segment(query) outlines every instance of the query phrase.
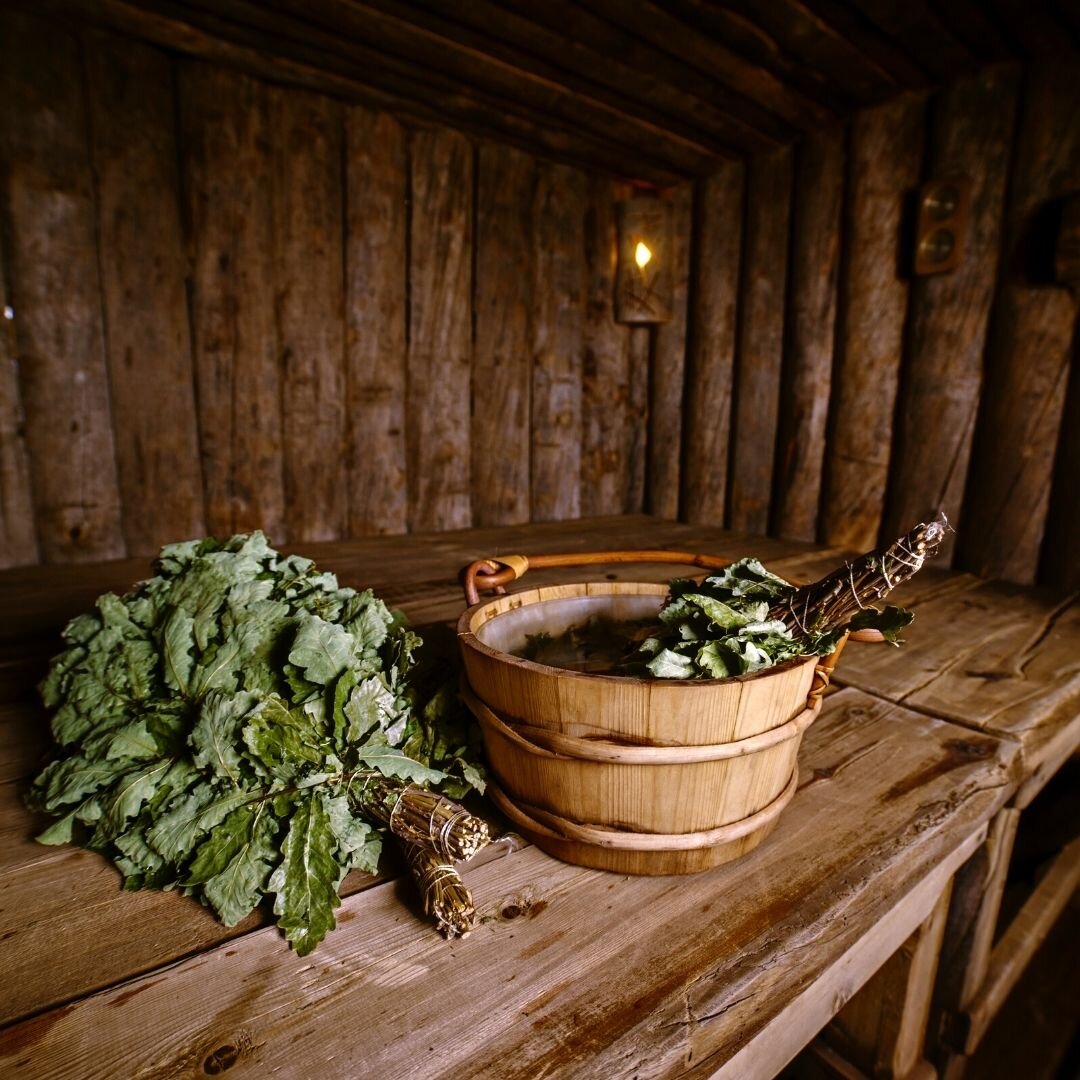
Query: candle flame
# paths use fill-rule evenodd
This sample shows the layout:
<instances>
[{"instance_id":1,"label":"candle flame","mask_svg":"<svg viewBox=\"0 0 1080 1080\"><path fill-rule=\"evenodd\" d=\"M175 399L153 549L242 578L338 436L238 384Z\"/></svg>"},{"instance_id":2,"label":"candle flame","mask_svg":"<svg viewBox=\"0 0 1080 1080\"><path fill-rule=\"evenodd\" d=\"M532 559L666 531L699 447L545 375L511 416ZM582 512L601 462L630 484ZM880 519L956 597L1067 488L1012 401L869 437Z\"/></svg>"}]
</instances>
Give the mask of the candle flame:
<instances>
[{"instance_id":1,"label":"candle flame","mask_svg":"<svg viewBox=\"0 0 1080 1080\"><path fill-rule=\"evenodd\" d=\"M651 251L645 243L639 241L636 246L634 255L635 261L639 269L643 269L651 260L653 256Z\"/></svg>"}]
</instances>

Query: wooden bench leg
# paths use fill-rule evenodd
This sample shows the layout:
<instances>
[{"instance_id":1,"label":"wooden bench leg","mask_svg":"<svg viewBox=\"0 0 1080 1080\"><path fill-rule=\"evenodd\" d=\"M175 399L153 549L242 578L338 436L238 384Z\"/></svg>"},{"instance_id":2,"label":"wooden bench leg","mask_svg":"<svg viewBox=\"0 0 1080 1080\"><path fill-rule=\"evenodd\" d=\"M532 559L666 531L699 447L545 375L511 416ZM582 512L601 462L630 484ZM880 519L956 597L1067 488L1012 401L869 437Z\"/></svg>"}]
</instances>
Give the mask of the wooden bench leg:
<instances>
[{"instance_id":1,"label":"wooden bench leg","mask_svg":"<svg viewBox=\"0 0 1080 1080\"><path fill-rule=\"evenodd\" d=\"M943 1080L959 1080L967 1061L963 1053L966 1040L960 1019L983 983L989 965L995 930L1020 814L1019 810L1009 807L1000 811L991 824L986 841L956 873L942 947L934 998L931 1031L932 1057Z\"/></svg>"},{"instance_id":2,"label":"wooden bench leg","mask_svg":"<svg viewBox=\"0 0 1080 1080\"><path fill-rule=\"evenodd\" d=\"M945 930L952 886L950 882L943 891L930 915L881 968L840 1011L823 1033L823 1041L860 1072L882 1080L916 1080L934 1075L933 1067L923 1059L927 1027L940 948Z\"/></svg>"},{"instance_id":3,"label":"wooden bench leg","mask_svg":"<svg viewBox=\"0 0 1080 1080\"><path fill-rule=\"evenodd\" d=\"M1058 918L1080 883L1080 838L1067 845L1060 853L992 951L983 981L965 1010L966 1039L964 1053L973 1054L990 1024L1027 967L1034 954L1046 939Z\"/></svg>"}]
</instances>

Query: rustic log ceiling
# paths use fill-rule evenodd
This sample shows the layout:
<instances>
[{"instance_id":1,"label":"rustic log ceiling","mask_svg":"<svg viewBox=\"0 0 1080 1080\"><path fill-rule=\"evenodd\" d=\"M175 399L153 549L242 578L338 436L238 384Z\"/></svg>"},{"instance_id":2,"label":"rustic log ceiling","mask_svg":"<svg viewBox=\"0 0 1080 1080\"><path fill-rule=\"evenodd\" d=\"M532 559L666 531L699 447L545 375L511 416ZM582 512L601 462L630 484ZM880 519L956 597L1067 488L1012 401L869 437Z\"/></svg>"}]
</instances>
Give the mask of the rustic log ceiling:
<instances>
[{"instance_id":1,"label":"rustic log ceiling","mask_svg":"<svg viewBox=\"0 0 1080 1080\"><path fill-rule=\"evenodd\" d=\"M1080 41L1080 2L1070 0L652 0L92 0L46 0L41 6L192 54L386 109L409 121L449 125L551 157L647 183L665 184L711 172L722 162L781 145L903 91L933 87L998 61L1063 59Z\"/></svg>"}]
</instances>

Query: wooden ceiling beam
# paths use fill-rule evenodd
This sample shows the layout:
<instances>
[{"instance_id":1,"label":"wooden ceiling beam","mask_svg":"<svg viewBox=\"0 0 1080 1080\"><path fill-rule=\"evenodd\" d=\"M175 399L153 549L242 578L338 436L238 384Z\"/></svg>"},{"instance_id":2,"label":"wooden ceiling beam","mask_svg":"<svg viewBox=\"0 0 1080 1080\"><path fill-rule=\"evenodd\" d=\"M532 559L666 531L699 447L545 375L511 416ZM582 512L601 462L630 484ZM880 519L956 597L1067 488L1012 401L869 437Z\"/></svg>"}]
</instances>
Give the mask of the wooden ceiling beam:
<instances>
[{"instance_id":1,"label":"wooden ceiling beam","mask_svg":"<svg viewBox=\"0 0 1080 1080\"><path fill-rule=\"evenodd\" d=\"M757 102L799 131L806 131L834 121L836 116L815 100L805 96L783 82L766 69L741 57L721 42L704 35L657 4L643 0L633 3L622 0L577 0L607 21L628 31L681 64L690 65L703 74L748 99Z\"/></svg>"},{"instance_id":2,"label":"wooden ceiling beam","mask_svg":"<svg viewBox=\"0 0 1080 1080\"><path fill-rule=\"evenodd\" d=\"M703 79L692 91L668 81L650 65L641 66L615 47L601 48L559 23L557 17L538 23L527 12L514 10L503 0L471 0L463 5L452 0L406 0L410 18L425 15L465 27L494 44L512 50L516 62L526 66L538 59L562 72L564 78L579 78L606 88L608 92L639 107L653 108L682 119L744 153L773 148L793 135L789 129L776 133L765 132L745 120L736 108L733 112L727 95L719 94ZM400 9L396 0L366 0Z\"/></svg>"},{"instance_id":3,"label":"wooden ceiling beam","mask_svg":"<svg viewBox=\"0 0 1080 1080\"><path fill-rule=\"evenodd\" d=\"M616 112L609 107L581 101L563 87L521 80L497 61L478 54L461 61L460 53L452 54L444 44L405 24L396 26L376 12L338 0L320 0L317 11L309 4L283 0L270 4L240 0L144 0L156 9L195 21L211 31L256 45L266 51L292 55L411 99L425 101L437 109L461 99L490 110L496 120L500 114L611 148L627 168L639 157L687 177L708 172L724 159L718 152Z\"/></svg>"},{"instance_id":4,"label":"wooden ceiling beam","mask_svg":"<svg viewBox=\"0 0 1080 1080\"><path fill-rule=\"evenodd\" d=\"M667 10L677 15L680 20L696 28L700 33L723 43L741 57L773 74L777 79L799 91L802 95L815 101L837 116L845 116L863 103L826 72L789 53L768 30L743 14L710 0L665 0Z\"/></svg>"},{"instance_id":5,"label":"wooden ceiling beam","mask_svg":"<svg viewBox=\"0 0 1080 1080\"><path fill-rule=\"evenodd\" d=\"M1078 64L1076 46L1072 39L1071 24L1067 15L1063 18L1055 14L1053 5L1036 3L1032 0L983 0L989 12L1019 45L1021 57L1028 60ZM1072 11L1075 18L1075 4Z\"/></svg>"},{"instance_id":6,"label":"wooden ceiling beam","mask_svg":"<svg viewBox=\"0 0 1080 1080\"><path fill-rule=\"evenodd\" d=\"M469 4L451 8L437 0L362 0L362 4L354 1L353 6L373 9L400 17L402 21L425 30L445 41L491 56L522 72L562 86L586 99L604 103L621 112L710 148L714 153L732 155L757 148L760 138L755 131L749 135L753 146L747 146L747 127L701 100L664 84L640 79L638 74L608 57L581 50L568 62L574 44L488 0L470 0Z\"/></svg>"},{"instance_id":7,"label":"wooden ceiling beam","mask_svg":"<svg viewBox=\"0 0 1080 1080\"><path fill-rule=\"evenodd\" d=\"M705 0L709 5L738 15L760 28L788 55L794 57L809 68L820 71L861 105L875 104L903 89L903 85L886 69L864 54L851 42L799 0L770 0L769 4L756 0Z\"/></svg>"},{"instance_id":8,"label":"wooden ceiling beam","mask_svg":"<svg viewBox=\"0 0 1080 1080\"><path fill-rule=\"evenodd\" d=\"M949 0L948 4L937 4L933 12L937 18L948 26L954 36L964 42L983 64L1006 62L1018 58L1018 53L993 19L981 9L977 0Z\"/></svg>"},{"instance_id":9,"label":"wooden ceiling beam","mask_svg":"<svg viewBox=\"0 0 1080 1080\"><path fill-rule=\"evenodd\" d=\"M584 167L665 187L686 178L679 172L641 157L631 172L625 151L535 124L461 94L431 104L429 91L426 99L398 95L295 57L271 54L250 45L232 41L190 23L120 0L39 0L38 11L70 17L151 42L181 54L229 66L278 83L293 85L332 95L423 124L455 127L472 135L495 138L526 151Z\"/></svg>"},{"instance_id":10,"label":"wooden ceiling beam","mask_svg":"<svg viewBox=\"0 0 1080 1080\"><path fill-rule=\"evenodd\" d=\"M944 84L975 71L978 65L977 59L963 42L956 37L937 13L921 0L861 0L859 10L880 32L900 47L907 56L917 61L936 83Z\"/></svg>"},{"instance_id":11,"label":"wooden ceiling beam","mask_svg":"<svg viewBox=\"0 0 1080 1080\"><path fill-rule=\"evenodd\" d=\"M576 0L504 0L507 6L532 21L583 45L594 53L616 56L642 78L652 76L714 105L758 132L773 146L792 141L800 131L760 103L732 90L688 64L587 10Z\"/></svg>"},{"instance_id":12,"label":"wooden ceiling beam","mask_svg":"<svg viewBox=\"0 0 1080 1080\"><path fill-rule=\"evenodd\" d=\"M849 6L842 0L801 0L802 5L854 46L858 52L870 59L893 78L902 87L908 89L923 89L931 82L928 74L915 59L881 33L861 12L859 5Z\"/></svg>"},{"instance_id":13,"label":"wooden ceiling beam","mask_svg":"<svg viewBox=\"0 0 1080 1080\"><path fill-rule=\"evenodd\" d=\"M401 15L400 3L393 14L361 0L323 0L314 8L303 0L263 0L259 7L270 8L356 42L403 63L407 67L433 71L494 100L518 102L563 124L624 145L632 152L639 147L663 151L664 156L688 172L707 171L734 154L730 144L715 142L699 131L691 135L673 129L627 108L626 100L614 103L575 91L549 73L542 74L522 69L482 48L482 42L468 45L449 39Z\"/></svg>"}]
</instances>

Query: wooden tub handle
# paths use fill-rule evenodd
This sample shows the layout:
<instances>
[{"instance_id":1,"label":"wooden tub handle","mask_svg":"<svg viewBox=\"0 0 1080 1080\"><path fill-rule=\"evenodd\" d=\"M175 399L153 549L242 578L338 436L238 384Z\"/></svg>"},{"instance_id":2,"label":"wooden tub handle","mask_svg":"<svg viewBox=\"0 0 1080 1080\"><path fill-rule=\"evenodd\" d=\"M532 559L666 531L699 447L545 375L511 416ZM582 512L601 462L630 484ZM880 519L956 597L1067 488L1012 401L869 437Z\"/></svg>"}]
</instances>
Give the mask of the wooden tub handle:
<instances>
[{"instance_id":1,"label":"wooden tub handle","mask_svg":"<svg viewBox=\"0 0 1080 1080\"><path fill-rule=\"evenodd\" d=\"M712 555L666 550L620 550L585 553L573 553L527 556L521 555L506 555L493 558L476 560L467 567L464 573L464 589L467 606L478 604L480 590L505 593L505 586L521 577L530 568L549 568L592 565L610 563L668 563L697 566L706 569L720 569L731 564L733 560Z\"/></svg>"}]
</instances>

